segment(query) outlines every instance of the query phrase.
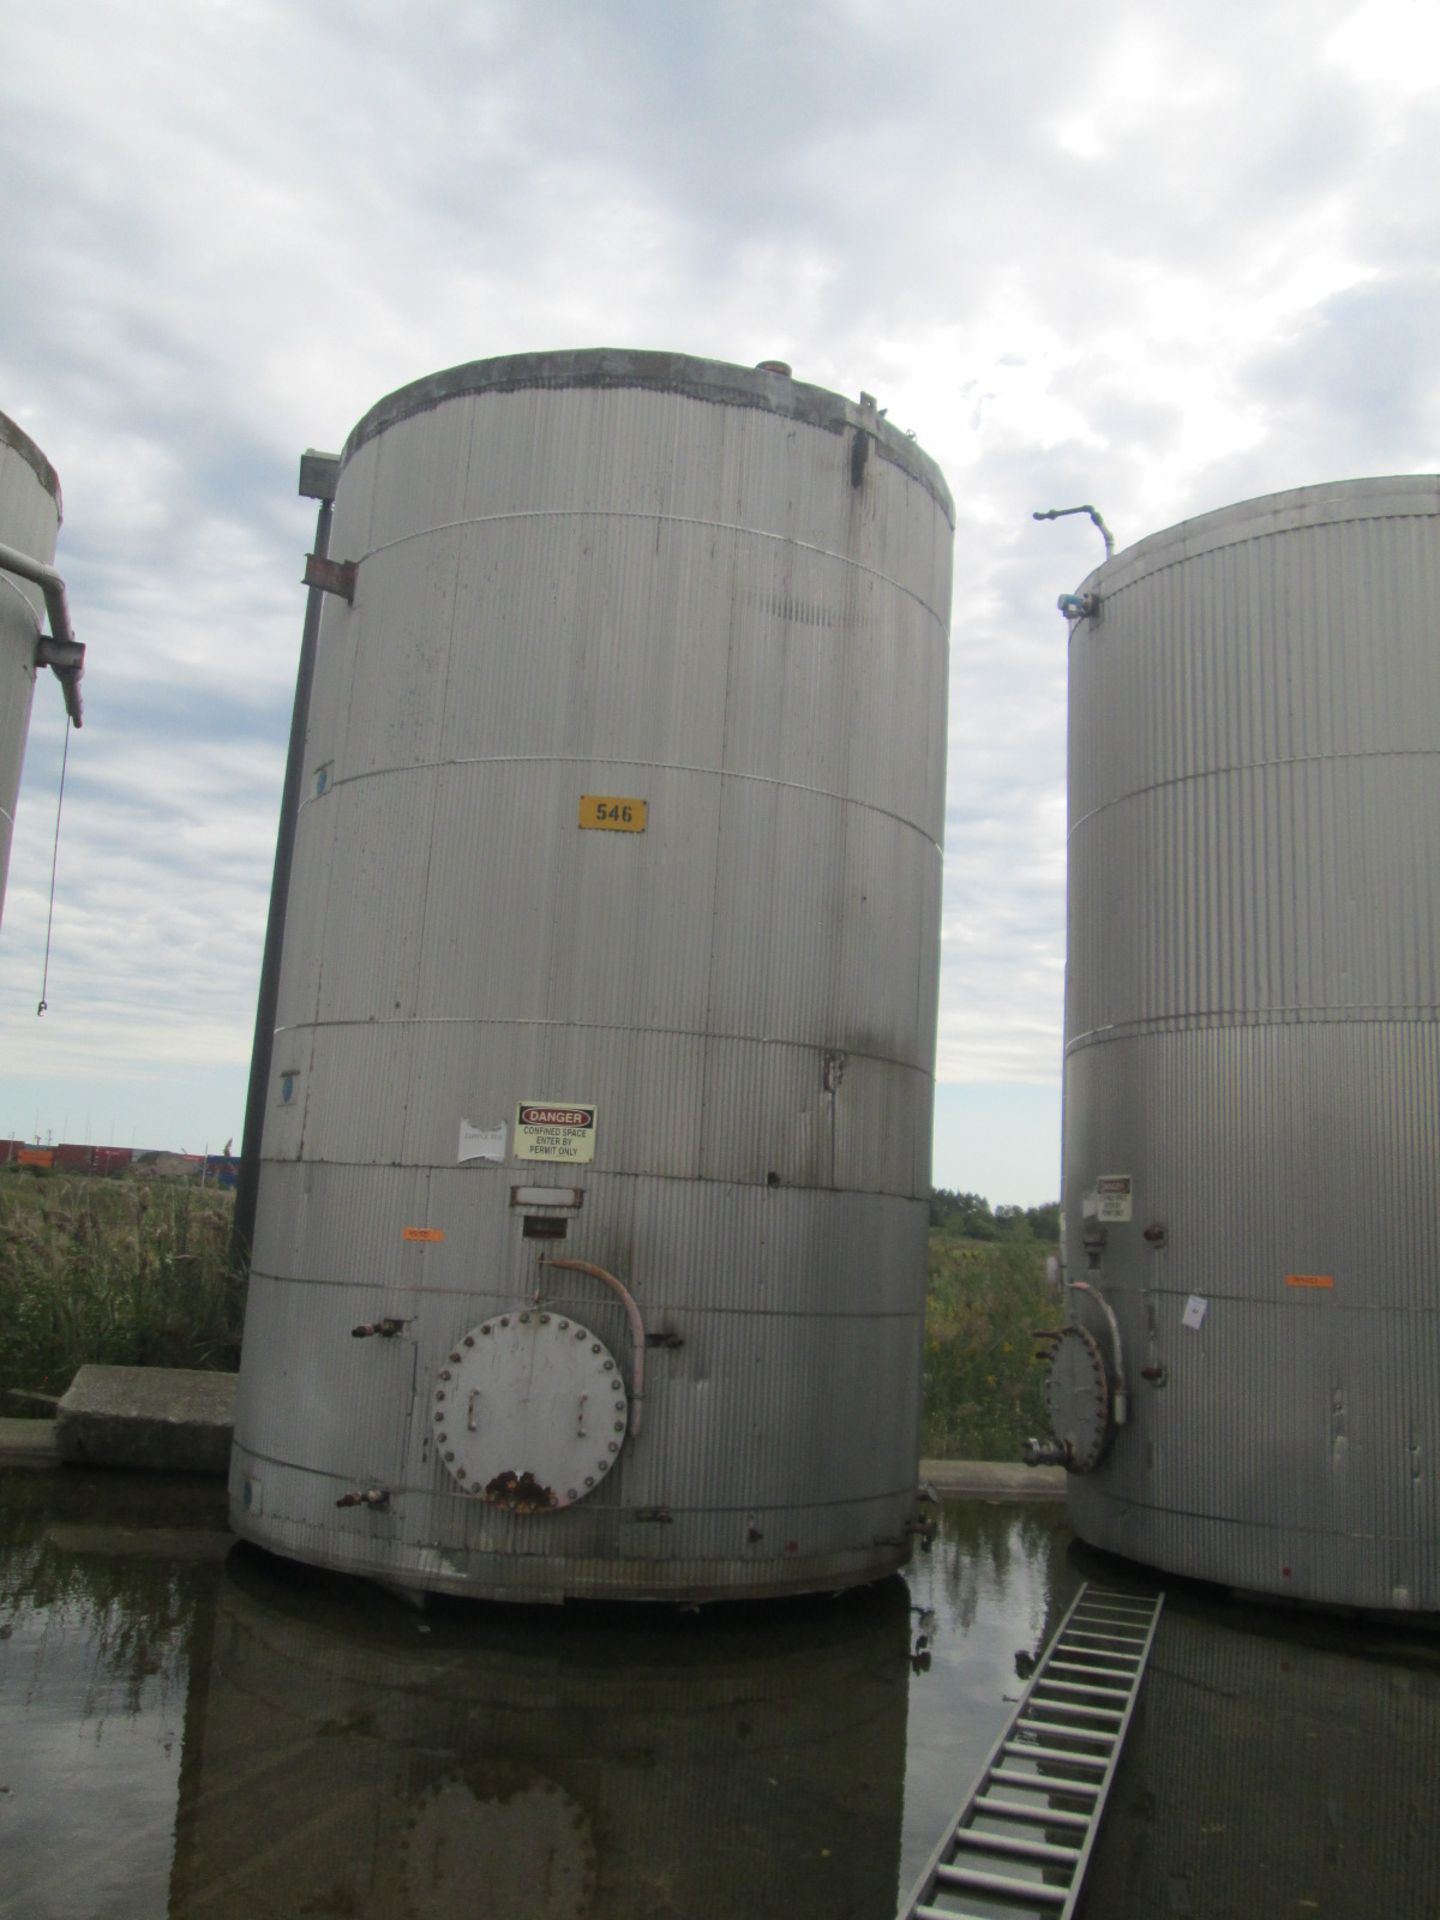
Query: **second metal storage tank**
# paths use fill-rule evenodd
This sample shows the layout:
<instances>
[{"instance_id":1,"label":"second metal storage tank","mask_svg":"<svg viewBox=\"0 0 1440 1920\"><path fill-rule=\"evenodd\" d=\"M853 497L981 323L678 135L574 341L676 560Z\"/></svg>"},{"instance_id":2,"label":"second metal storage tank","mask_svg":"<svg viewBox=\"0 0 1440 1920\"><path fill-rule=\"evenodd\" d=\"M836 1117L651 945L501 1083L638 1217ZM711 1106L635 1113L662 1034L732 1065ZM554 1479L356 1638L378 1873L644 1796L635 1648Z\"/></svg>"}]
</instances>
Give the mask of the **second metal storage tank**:
<instances>
[{"instance_id":1,"label":"second metal storage tank","mask_svg":"<svg viewBox=\"0 0 1440 1920\"><path fill-rule=\"evenodd\" d=\"M0 562L0 914L3 908L15 809L22 770L37 669L37 646L44 630L45 602L41 590L30 578L7 571ZM4 414L0 414L0 545L47 569L53 559L61 520L60 484L52 466L28 435Z\"/></svg>"},{"instance_id":2,"label":"second metal storage tank","mask_svg":"<svg viewBox=\"0 0 1440 1920\"><path fill-rule=\"evenodd\" d=\"M1062 1341L1053 1395L1057 1427L1083 1469L1069 1480L1071 1520L1086 1540L1171 1570L1297 1598L1389 1609L1440 1609L1440 645L1440 488L1431 476L1316 486L1216 512L1139 543L1086 581L1092 611L1071 623L1069 908L1064 1176L1069 1273L1096 1288L1117 1318L1123 1377L1098 1297L1072 1294L1084 1332Z\"/></svg>"},{"instance_id":3,"label":"second metal storage tank","mask_svg":"<svg viewBox=\"0 0 1440 1920\"><path fill-rule=\"evenodd\" d=\"M330 599L320 636L276 1020L232 1477L236 1528L277 1551L402 1584L524 1599L588 1595L691 1599L836 1587L878 1577L906 1558L914 1497L932 1096L952 505L934 464L878 414L786 376L664 354L593 351L476 362L404 388L367 414L346 445L335 498Z\"/></svg>"}]
</instances>

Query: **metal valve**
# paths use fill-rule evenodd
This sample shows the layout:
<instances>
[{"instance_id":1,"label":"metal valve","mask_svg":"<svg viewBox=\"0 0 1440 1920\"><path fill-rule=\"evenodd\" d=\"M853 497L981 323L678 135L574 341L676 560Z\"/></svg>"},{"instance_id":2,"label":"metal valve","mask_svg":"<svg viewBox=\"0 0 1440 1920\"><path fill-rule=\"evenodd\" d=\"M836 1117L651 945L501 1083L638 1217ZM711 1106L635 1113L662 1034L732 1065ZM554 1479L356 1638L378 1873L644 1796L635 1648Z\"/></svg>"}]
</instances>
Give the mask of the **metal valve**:
<instances>
[{"instance_id":1,"label":"metal valve","mask_svg":"<svg viewBox=\"0 0 1440 1920\"><path fill-rule=\"evenodd\" d=\"M362 1491L350 1491L335 1501L336 1508L349 1508L364 1506L374 1511L384 1511L388 1509L390 1498L390 1490L380 1487L372 1487Z\"/></svg>"}]
</instances>

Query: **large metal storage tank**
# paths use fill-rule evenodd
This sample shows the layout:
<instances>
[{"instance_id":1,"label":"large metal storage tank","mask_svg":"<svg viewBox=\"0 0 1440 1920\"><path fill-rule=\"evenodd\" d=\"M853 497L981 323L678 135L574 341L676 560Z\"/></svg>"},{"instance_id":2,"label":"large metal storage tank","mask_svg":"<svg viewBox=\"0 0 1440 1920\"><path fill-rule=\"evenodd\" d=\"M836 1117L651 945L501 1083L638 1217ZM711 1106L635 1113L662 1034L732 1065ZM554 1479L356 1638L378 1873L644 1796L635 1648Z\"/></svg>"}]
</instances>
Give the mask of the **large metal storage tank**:
<instances>
[{"instance_id":1,"label":"large metal storage tank","mask_svg":"<svg viewBox=\"0 0 1440 1920\"><path fill-rule=\"evenodd\" d=\"M1086 1468L1069 1479L1070 1518L1087 1541L1174 1571L1295 1598L1389 1609L1440 1609L1440 645L1440 485L1429 476L1324 485L1264 498L1188 522L1114 557L1084 583L1093 610L1072 621L1064 1191L1069 1274L1095 1288L1116 1316L1125 1378L1117 1380L1112 1335L1095 1296L1072 1294L1083 1331L1062 1343L1056 1414Z\"/></svg>"},{"instance_id":2,"label":"large metal storage tank","mask_svg":"<svg viewBox=\"0 0 1440 1920\"><path fill-rule=\"evenodd\" d=\"M3 908L12 834L36 675L36 646L44 630L45 600L39 585L0 567L0 915ZM5 414L0 413L0 544L46 567L53 561L62 514L59 481L52 466L30 437Z\"/></svg>"},{"instance_id":3,"label":"large metal storage tank","mask_svg":"<svg viewBox=\"0 0 1440 1920\"><path fill-rule=\"evenodd\" d=\"M476 362L402 388L362 419L344 449L334 506L331 585L319 641L280 979L232 1471L235 1527L259 1545L406 1586L521 1599L603 1596L698 1599L839 1587L880 1577L907 1558L915 1488L934 1047L952 505L938 469L864 397L858 406L777 372L654 353L583 351Z\"/></svg>"}]
</instances>

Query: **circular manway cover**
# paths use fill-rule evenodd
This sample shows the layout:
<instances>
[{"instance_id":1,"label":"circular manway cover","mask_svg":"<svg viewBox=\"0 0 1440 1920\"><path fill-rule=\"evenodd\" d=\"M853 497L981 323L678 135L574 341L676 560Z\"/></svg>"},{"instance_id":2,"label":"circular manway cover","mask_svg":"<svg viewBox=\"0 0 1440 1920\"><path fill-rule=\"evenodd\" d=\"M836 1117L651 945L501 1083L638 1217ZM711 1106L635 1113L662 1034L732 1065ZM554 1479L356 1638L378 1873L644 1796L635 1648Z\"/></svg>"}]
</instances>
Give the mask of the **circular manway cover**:
<instances>
[{"instance_id":1,"label":"circular manway cover","mask_svg":"<svg viewBox=\"0 0 1440 1920\"><path fill-rule=\"evenodd\" d=\"M462 1489L519 1516L554 1512L587 1497L616 1465L628 1424L628 1398L618 1365L601 1340L579 1322L531 1307L495 1317L469 1331L450 1354L434 1389L431 1422L441 1460Z\"/></svg>"},{"instance_id":2,"label":"circular manway cover","mask_svg":"<svg viewBox=\"0 0 1440 1920\"><path fill-rule=\"evenodd\" d=\"M1070 1448L1069 1470L1082 1474L1091 1472L1102 1457L1111 1432L1110 1391L1103 1356L1093 1337L1078 1324L1065 1325L1056 1343L1044 1384L1045 1403L1054 1436Z\"/></svg>"}]
</instances>

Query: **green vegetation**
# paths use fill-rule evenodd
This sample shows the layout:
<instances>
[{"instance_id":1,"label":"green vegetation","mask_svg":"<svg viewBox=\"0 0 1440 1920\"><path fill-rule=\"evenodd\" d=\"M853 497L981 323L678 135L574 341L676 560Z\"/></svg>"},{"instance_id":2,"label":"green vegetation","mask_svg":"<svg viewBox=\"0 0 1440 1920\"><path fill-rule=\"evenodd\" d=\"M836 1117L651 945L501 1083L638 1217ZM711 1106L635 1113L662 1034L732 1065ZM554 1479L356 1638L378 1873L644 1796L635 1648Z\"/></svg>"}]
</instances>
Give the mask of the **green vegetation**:
<instances>
[{"instance_id":1,"label":"green vegetation","mask_svg":"<svg viewBox=\"0 0 1440 1920\"><path fill-rule=\"evenodd\" d=\"M244 1283L229 1261L231 1198L214 1190L139 1184L128 1180L43 1175L7 1170L0 1178L0 1411L11 1414L48 1411L36 1403L9 1399L12 1390L61 1395L80 1366L87 1363L233 1369L238 1363Z\"/></svg>"},{"instance_id":2,"label":"green vegetation","mask_svg":"<svg viewBox=\"0 0 1440 1920\"><path fill-rule=\"evenodd\" d=\"M978 1196L937 1191L932 1202L925 1346L925 1388L922 1451L927 1457L1019 1461L1022 1439L1047 1431L1040 1398L1041 1369L1035 1362L1032 1330L1057 1324L1061 1316L1060 1300L1046 1279L1046 1259L1058 1242L1059 1207L992 1209Z\"/></svg>"},{"instance_id":3,"label":"green vegetation","mask_svg":"<svg viewBox=\"0 0 1440 1920\"><path fill-rule=\"evenodd\" d=\"M935 1188L930 1201L930 1224L932 1229L942 1228L975 1241L1045 1242L1053 1246L1059 1243L1060 1207L1058 1202L1027 1208L1005 1205L992 1209L987 1199L975 1194Z\"/></svg>"}]
</instances>

